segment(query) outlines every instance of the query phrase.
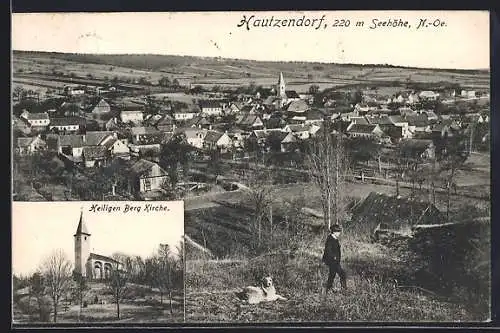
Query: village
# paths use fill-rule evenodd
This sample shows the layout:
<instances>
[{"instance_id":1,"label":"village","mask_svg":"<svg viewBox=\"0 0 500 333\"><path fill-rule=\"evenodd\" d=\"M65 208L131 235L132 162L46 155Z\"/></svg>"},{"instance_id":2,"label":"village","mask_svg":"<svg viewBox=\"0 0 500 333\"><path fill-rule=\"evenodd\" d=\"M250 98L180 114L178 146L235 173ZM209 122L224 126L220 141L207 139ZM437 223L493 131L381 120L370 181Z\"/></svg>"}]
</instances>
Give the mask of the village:
<instances>
[{"instance_id":1,"label":"village","mask_svg":"<svg viewBox=\"0 0 500 333\"><path fill-rule=\"evenodd\" d=\"M238 169L251 161L300 171L309 142L323 132L327 122L331 133L339 133L352 142L354 159L349 172L355 178L379 177L394 178L394 165L402 146L414 158L432 157L441 154L448 138L459 136L466 138L461 142L464 153L489 147L489 92L461 89L458 85L430 90L401 90L391 95L383 95L383 88L361 87L321 90L313 84L305 93L287 89L286 80L282 73L276 73L276 84L269 87L250 85L224 90L219 85L207 90L200 85L182 86L166 77L160 79L157 85L170 92L145 95L125 85L92 86L88 85L66 85L59 91L50 89L44 96L19 87L14 89L12 122L14 138L14 200L127 200L131 199L161 200L187 197L211 190L213 184L225 179L232 184L240 182ZM378 159L378 166L369 162Z\"/></svg>"}]
</instances>

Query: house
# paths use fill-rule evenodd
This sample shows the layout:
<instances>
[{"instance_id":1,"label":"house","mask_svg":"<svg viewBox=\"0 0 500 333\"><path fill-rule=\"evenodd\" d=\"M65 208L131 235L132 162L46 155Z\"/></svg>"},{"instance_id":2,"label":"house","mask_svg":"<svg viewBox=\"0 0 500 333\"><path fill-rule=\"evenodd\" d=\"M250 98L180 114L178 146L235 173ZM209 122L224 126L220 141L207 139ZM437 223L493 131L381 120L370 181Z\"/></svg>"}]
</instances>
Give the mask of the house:
<instances>
[{"instance_id":1,"label":"house","mask_svg":"<svg viewBox=\"0 0 500 333\"><path fill-rule=\"evenodd\" d=\"M410 93L408 96L408 100L407 98L408 104L415 104L420 102L420 99L418 95L414 93Z\"/></svg>"},{"instance_id":2,"label":"house","mask_svg":"<svg viewBox=\"0 0 500 333\"><path fill-rule=\"evenodd\" d=\"M320 123L324 121L325 115L324 113L317 109L310 109L305 112L305 118L306 118L304 122L306 124L315 124Z\"/></svg>"},{"instance_id":3,"label":"house","mask_svg":"<svg viewBox=\"0 0 500 333\"><path fill-rule=\"evenodd\" d=\"M26 120L32 127L45 127L49 125L50 121L48 113L44 112L40 113L31 113L25 114Z\"/></svg>"},{"instance_id":4,"label":"house","mask_svg":"<svg viewBox=\"0 0 500 333\"><path fill-rule=\"evenodd\" d=\"M408 124L410 131L415 132L430 132L430 125L426 114L418 114L416 115L411 116L407 116L404 118L408 123Z\"/></svg>"},{"instance_id":5,"label":"house","mask_svg":"<svg viewBox=\"0 0 500 333\"><path fill-rule=\"evenodd\" d=\"M440 94L433 91L421 91L418 96L420 100L429 100L434 101L438 99L439 95Z\"/></svg>"},{"instance_id":6,"label":"house","mask_svg":"<svg viewBox=\"0 0 500 333\"><path fill-rule=\"evenodd\" d=\"M231 147L232 140L227 133L222 133L217 131L209 130L205 133L203 144L203 148L207 150L216 150L218 149L223 152L227 151L227 149Z\"/></svg>"},{"instance_id":7,"label":"house","mask_svg":"<svg viewBox=\"0 0 500 333\"><path fill-rule=\"evenodd\" d=\"M283 130L285 132L294 133L292 134L298 138L298 139L305 140L310 138L310 136L316 134L316 133L320 128L319 126L315 125L293 124L289 124L284 127Z\"/></svg>"},{"instance_id":8,"label":"house","mask_svg":"<svg viewBox=\"0 0 500 333\"><path fill-rule=\"evenodd\" d=\"M123 124L118 122L118 118L114 117L107 121L104 127L107 131L110 131L117 130L123 127L125 125Z\"/></svg>"},{"instance_id":9,"label":"house","mask_svg":"<svg viewBox=\"0 0 500 333\"><path fill-rule=\"evenodd\" d=\"M64 94L70 96L81 95L85 94L85 90L84 87L76 85L67 85L63 87L63 90Z\"/></svg>"},{"instance_id":10,"label":"house","mask_svg":"<svg viewBox=\"0 0 500 333\"><path fill-rule=\"evenodd\" d=\"M163 185L168 179L168 173L164 170L156 163L147 160L141 159L131 165L128 171L129 173L129 179L130 185L132 192L138 194L142 194L148 192L161 190Z\"/></svg>"},{"instance_id":11,"label":"house","mask_svg":"<svg viewBox=\"0 0 500 333\"><path fill-rule=\"evenodd\" d=\"M347 128L347 132L348 136L352 137L375 138L381 138L384 134L384 133L378 124L370 124L366 125L362 124L350 124Z\"/></svg>"},{"instance_id":12,"label":"house","mask_svg":"<svg viewBox=\"0 0 500 333\"><path fill-rule=\"evenodd\" d=\"M281 129L262 129L260 130L255 130L249 135L248 139L251 143L259 146L262 147L266 146L267 142L267 138L270 134L275 133L280 133L284 131Z\"/></svg>"},{"instance_id":13,"label":"house","mask_svg":"<svg viewBox=\"0 0 500 333\"><path fill-rule=\"evenodd\" d=\"M268 140L271 146L270 148L273 149L273 137L276 137L276 142L279 142L279 148L281 152L286 152L295 150L294 149L295 145L298 141L295 135L294 136L292 132L282 132L284 131L279 132L269 133Z\"/></svg>"},{"instance_id":14,"label":"house","mask_svg":"<svg viewBox=\"0 0 500 333\"><path fill-rule=\"evenodd\" d=\"M229 106L223 111L227 114L234 114L239 113L243 105L240 103L230 103Z\"/></svg>"},{"instance_id":15,"label":"house","mask_svg":"<svg viewBox=\"0 0 500 333\"><path fill-rule=\"evenodd\" d=\"M85 135L84 136L84 142L86 146L96 146L101 145L102 142L111 139L109 138L113 138L117 137L117 136L116 132L110 131L87 131Z\"/></svg>"},{"instance_id":16,"label":"house","mask_svg":"<svg viewBox=\"0 0 500 333\"><path fill-rule=\"evenodd\" d=\"M221 104L219 101L211 100L203 100L199 102L199 106L201 111L201 113L205 114L209 116L218 116L222 115L222 109Z\"/></svg>"},{"instance_id":17,"label":"house","mask_svg":"<svg viewBox=\"0 0 500 333\"><path fill-rule=\"evenodd\" d=\"M298 99L299 100L294 100L287 105L285 109L287 112L294 113L304 113L310 109L310 107L307 103L306 101Z\"/></svg>"},{"instance_id":18,"label":"house","mask_svg":"<svg viewBox=\"0 0 500 333\"><path fill-rule=\"evenodd\" d=\"M461 97L466 98L467 98L471 99L476 98L476 91L471 90L467 91L469 90L462 90L461 93Z\"/></svg>"},{"instance_id":19,"label":"house","mask_svg":"<svg viewBox=\"0 0 500 333\"><path fill-rule=\"evenodd\" d=\"M203 149L204 143L204 139L207 132L207 130L194 128L186 128L181 130L184 134L186 138L187 143L194 147L195 147L199 149Z\"/></svg>"},{"instance_id":20,"label":"house","mask_svg":"<svg viewBox=\"0 0 500 333\"><path fill-rule=\"evenodd\" d=\"M408 122L401 116L399 115L392 115L394 116L389 116L389 118L394 125L401 128L402 138L406 139L412 137L412 133L410 130ZM396 133L396 130L392 130L393 132L391 133Z\"/></svg>"},{"instance_id":21,"label":"house","mask_svg":"<svg viewBox=\"0 0 500 333\"><path fill-rule=\"evenodd\" d=\"M274 116L270 115L272 116L268 119L264 121L264 127L267 129L273 129L278 128L280 129L286 126L287 122L280 116Z\"/></svg>"},{"instance_id":22,"label":"house","mask_svg":"<svg viewBox=\"0 0 500 333\"><path fill-rule=\"evenodd\" d=\"M126 140L121 140L115 137L113 138L105 141L101 143L101 145L106 147L111 157L120 157L125 159L129 159L130 157L130 149L125 141Z\"/></svg>"},{"instance_id":23,"label":"house","mask_svg":"<svg viewBox=\"0 0 500 333\"><path fill-rule=\"evenodd\" d=\"M286 101L287 103L300 100L300 96L298 94L295 90L286 90L285 93L286 97Z\"/></svg>"},{"instance_id":24,"label":"house","mask_svg":"<svg viewBox=\"0 0 500 333\"><path fill-rule=\"evenodd\" d=\"M356 124L362 124L366 125L371 124L365 116L359 116L357 117L351 117L350 119L351 123Z\"/></svg>"},{"instance_id":25,"label":"house","mask_svg":"<svg viewBox=\"0 0 500 333\"><path fill-rule=\"evenodd\" d=\"M366 117L367 121L371 124L386 125L394 125L389 116L385 115L378 115L376 116L368 116Z\"/></svg>"},{"instance_id":26,"label":"house","mask_svg":"<svg viewBox=\"0 0 500 333\"><path fill-rule=\"evenodd\" d=\"M92 167L98 167L106 164L106 160L107 160L109 156L107 147L103 146L84 146L82 152L82 156L84 163L85 167L89 168Z\"/></svg>"},{"instance_id":27,"label":"house","mask_svg":"<svg viewBox=\"0 0 500 333\"><path fill-rule=\"evenodd\" d=\"M445 123L441 122L442 123L435 124L431 126L431 131L434 138L445 138L453 136L454 132L451 127L451 126Z\"/></svg>"},{"instance_id":28,"label":"house","mask_svg":"<svg viewBox=\"0 0 500 333\"><path fill-rule=\"evenodd\" d=\"M95 116L99 116L104 114L108 114L111 112L111 108L108 102L102 98L97 101L97 103L92 104L89 108L90 113L91 113Z\"/></svg>"},{"instance_id":29,"label":"house","mask_svg":"<svg viewBox=\"0 0 500 333\"><path fill-rule=\"evenodd\" d=\"M261 129L264 127L264 123L258 115L254 114L246 113L248 114L242 114L238 115L236 121L236 125L245 130Z\"/></svg>"},{"instance_id":30,"label":"house","mask_svg":"<svg viewBox=\"0 0 500 333\"><path fill-rule=\"evenodd\" d=\"M74 117L83 115L83 110L84 110L82 102L73 101L75 102L73 102L63 101L58 108L60 114L64 115L66 117Z\"/></svg>"},{"instance_id":31,"label":"house","mask_svg":"<svg viewBox=\"0 0 500 333\"><path fill-rule=\"evenodd\" d=\"M244 148L245 136L240 132L233 132L228 134L231 140L231 146L237 149L242 149Z\"/></svg>"},{"instance_id":32,"label":"house","mask_svg":"<svg viewBox=\"0 0 500 333\"><path fill-rule=\"evenodd\" d=\"M194 118L186 121L184 125L187 127L194 127L198 128L211 129L212 125L212 123L205 117L199 115Z\"/></svg>"},{"instance_id":33,"label":"house","mask_svg":"<svg viewBox=\"0 0 500 333\"><path fill-rule=\"evenodd\" d=\"M145 145L160 144L163 138L164 133L153 127L132 127L130 130L131 138L131 142L135 145Z\"/></svg>"},{"instance_id":34,"label":"house","mask_svg":"<svg viewBox=\"0 0 500 333\"><path fill-rule=\"evenodd\" d=\"M435 113L434 111L430 110L423 110L417 113L424 114L427 116L427 120L430 122L433 122L438 120L439 118Z\"/></svg>"},{"instance_id":35,"label":"house","mask_svg":"<svg viewBox=\"0 0 500 333\"><path fill-rule=\"evenodd\" d=\"M404 128L399 126L393 125L382 125L381 129L382 128L385 134L389 137L391 142L394 143L399 143L402 139L406 138L404 134Z\"/></svg>"},{"instance_id":36,"label":"house","mask_svg":"<svg viewBox=\"0 0 500 333\"><path fill-rule=\"evenodd\" d=\"M175 120L179 121L183 121L188 120L193 118L201 112L201 111L198 106L194 105L195 106L187 107L179 107L174 109L173 115Z\"/></svg>"},{"instance_id":37,"label":"house","mask_svg":"<svg viewBox=\"0 0 500 333\"><path fill-rule=\"evenodd\" d=\"M370 107L365 103L357 103L354 108L354 109L360 113L366 113L370 111Z\"/></svg>"},{"instance_id":38,"label":"house","mask_svg":"<svg viewBox=\"0 0 500 333\"><path fill-rule=\"evenodd\" d=\"M37 152L42 151L47 149L47 145L46 142L39 136L34 137L22 138L17 138L16 153L20 155L20 156L31 155Z\"/></svg>"},{"instance_id":39,"label":"house","mask_svg":"<svg viewBox=\"0 0 500 333\"><path fill-rule=\"evenodd\" d=\"M143 112L139 110L134 110L136 111L121 111L120 114L120 120L124 123L130 123L138 125L142 124L144 117Z\"/></svg>"},{"instance_id":40,"label":"house","mask_svg":"<svg viewBox=\"0 0 500 333\"><path fill-rule=\"evenodd\" d=\"M57 144L58 148L58 152L67 156L72 156L74 161L79 162L82 156L83 150L84 145L85 147L85 140L84 135L70 134L68 135L59 135Z\"/></svg>"},{"instance_id":41,"label":"house","mask_svg":"<svg viewBox=\"0 0 500 333\"><path fill-rule=\"evenodd\" d=\"M398 110L401 116L405 117L408 116L412 116L417 114L417 112L412 109L408 107L399 107Z\"/></svg>"},{"instance_id":42,"label":"house","mask_svg":"<svg viewBox=\"0 0 500 333\"><path fill-rule=\"evenodd\" d=\"M155 125L157 129L163 132L167 132L174 131L176 126L175 125L174 120L171 116L167 115L165 115L157 121Z\"/></svg>"},{"instance_id":43,"label":"house","mask_svg":"<svg viewBox=\"0 0 500 333\"><path fill-rule=\"evenodd\" d=\"M86 119L79 117L64 117L62 118L52 118L49 125L49 130L55 130L61 133L76 133L80 131L86 124Z\"/></svg>"},{"instance_id":44,"label":"house","mask_svg":"<svg viewBox=\"0 0 500 333\"><path fill-rule=\"evenodd\" d=\"M276 96L269 96L261 103L266 106L274 109L278 109L281 105L281 98L280 98Z\"/></svg>"}]
</instances>

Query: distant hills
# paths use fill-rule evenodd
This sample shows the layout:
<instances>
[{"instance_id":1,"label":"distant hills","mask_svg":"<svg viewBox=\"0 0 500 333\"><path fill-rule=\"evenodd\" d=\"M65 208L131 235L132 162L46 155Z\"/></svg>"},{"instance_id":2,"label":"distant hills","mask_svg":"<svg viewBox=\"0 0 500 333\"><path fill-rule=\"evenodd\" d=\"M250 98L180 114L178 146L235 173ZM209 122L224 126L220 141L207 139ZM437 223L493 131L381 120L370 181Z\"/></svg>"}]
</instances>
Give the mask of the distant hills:
<instances>
[{"instance_id":1,"label":"distant hills","mask_svg":"<svg viewBox=\"0 0 500 333\"><path fill-rule=\"evenodd\" d=\"M84 63L89 63L132 68L136 69L157 71L192 65L211 65L215 64L219 65L242 66L270 66L268 68L290 70L290 64L301 66L322 66L328 69L337 68L388 68L414 70L423 70L442 71L452 73L475 74L484 74L489 73L489 69L465 70L467 69L447 69L398 66L387 64L361 64L343 63L345 64L298 61L293 61L279 62L237 59L210 57L148 54L89 54L31 51L25 51L13 50L13 57L47 58Z\"/></svg>"}]
</instances>

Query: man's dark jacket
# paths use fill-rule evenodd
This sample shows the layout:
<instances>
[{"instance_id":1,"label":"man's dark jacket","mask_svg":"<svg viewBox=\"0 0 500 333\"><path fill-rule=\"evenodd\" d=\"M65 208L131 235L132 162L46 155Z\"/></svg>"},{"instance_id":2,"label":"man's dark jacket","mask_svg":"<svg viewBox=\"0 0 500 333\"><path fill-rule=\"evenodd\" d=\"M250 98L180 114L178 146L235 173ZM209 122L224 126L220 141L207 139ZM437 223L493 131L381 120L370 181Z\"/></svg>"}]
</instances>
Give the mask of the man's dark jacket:
<instances>
[{"instance_id":1,"label":"man's dark jacket","mask_svg":"<svg viewBox=\"0 0 500 333\"><path fill-rule=\"evenodd\" d=\"M327 238L322 259L325 264L335 264L340 263L341 255L341 249L339 241L330 234Z\"/></svg>"}]
</instances>

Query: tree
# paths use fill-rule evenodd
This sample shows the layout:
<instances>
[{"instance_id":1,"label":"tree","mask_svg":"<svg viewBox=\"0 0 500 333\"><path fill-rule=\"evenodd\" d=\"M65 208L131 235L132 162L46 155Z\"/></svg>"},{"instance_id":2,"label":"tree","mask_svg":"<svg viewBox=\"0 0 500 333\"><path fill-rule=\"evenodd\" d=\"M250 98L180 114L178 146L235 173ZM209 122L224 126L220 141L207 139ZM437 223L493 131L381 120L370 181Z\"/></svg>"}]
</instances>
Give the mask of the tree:
<instances>
[{"instance_id":1,"label":"tree","mask_svg":"<svg viewBox=\"0 0 500 333\"><path fill-rule=\"evenodd\" d=\"M262 244L262 221L267 213L272 203L272 186L268 186L272 184L272 177L271 172L267 169L263 169L256 166L255 169L247 173L247 182L249 187L246 193L247 202L249 203L252 208L254 213L253 222L253 228L257 231L258 239L257 245L259 248Z\"/></svg>"},{"instance_id":2,"label":"tree","mask_svg":"<svg viewBox=\"0 0 500 333\"><path fill-rule=\"evenodd\" d=\"M35 297L37 304L39 315L39 320L44 322L49 321L50 311L49 307L45 301L46 292L44 275L40 272L35 272L30 279L29 298Z\"/></svg>"},{"instance_id":3,"label":"tree","mask_svg":"<svg viewBox=\"0 0 500 333\"><path fill-rule=\"evenodd\" d=\"M454 183L457 172L462 166L466 160L468 156L465 150L465 142L468 140L462 135L457 135L453 137L448 138L446 148L440 161L441 169L447 171L446 182L447 195L446 214L447 220L449 219L449 215L451 203L451 190L455 183Z\"/></svg>"},{"instance_id":4,"label":"tree","mask_svg":"<svg viewBox=\"0 0 500 333\"><path fill-rule=\"evenodd\" d=\"M172 280L173 266L171 257L172 253L169 244L160 244L157 256L153 259L154 267L154 271L153 276L154 284L160 291L160 303L163 304L163 295L168 292L170 303L170 312L173 313L172 300Z\"/></svg>"},{"instance_id":5,"label":"tree","mask_svg":"<svg viewBox=\"0 0 500 333\"><path fill-rule=\"evenodd\" d=\"M332 124L325 121L323 133L319 137L312 140L306 158L310 176L319 189L324 216L325 228L329 229L333 223L340 225L345 213L345 209L343 191L345 180L345 174L348 167L347 158L341 132L338 130L334 137L332 134Z\"/></svg>"},{"instance_id":6,"label":"tree","mask_svg":"<svg viewBox=\"0 0 500 333\"><path fill-rule=\"evenodd\" d=\"M82 274L75 271L73 273L73 282L74 280L73 289L73 297L77 299L80 306L80 312L82 311L83 307L83 301L85 297L88 293L90 289L90 288L87 283L86 277L82 275Z\"/></svg>"},{"instance_id":7,"label":"tree","mask_svg":"<svg viewBox=\"0 0 500 333\"><path fill-rule=\"evenodd\" d=\"M110 273L110 277L107 282L107 286L108 290L112 293L112 297L113 301L116 305L117 319L120 319L120 303L124 296L127 289L127 285L128 279L127 272L121 269L118 264L113 264Z\"/></svg>"},{"instance_id":8,"label":"tree","mask_svg":"<svg viewBox=\"0 0 500 333\"><path fill-rule=\"evenodd\" d=\"M309 89L309 93L315 95L313 94L317 94L319 91L319 86L314 84L310 86Z\"/></svg>"},{"instance_id":9,"label":"tree","mask_svg":"<svg viewBox=\"0 0 500 333\"><path fill-rule=\"evenodd\" d=\"M65 253L61 250L56 250L43 262L42 269L43 274L48 293L52 300L53 310L53 321L57 323L58 307L62 296L71 288L72 266L70 261L66 257Z\"/></svg>"},{"instance_id":10,"label":"tree","mask_svg":"<svg viewBox=\"0 0 500 333\"><path fill-rule=\"evenodd\" d=\"M168 77L162 76L158 82L161 87L166 87L170 86L170 81Z\"/></svg>"},{"instance_id":11,"label":"tree","mask_svg":"<svg viewBox=\"0 0 500 333\"><path fill-rule=\"evenodd\" d=\"M356 89L356 91L351 96L351 104L355 104L354 105L362 102L363 98L363 97L362 93L360 89Z\"/></svg>"}]
</instances>

